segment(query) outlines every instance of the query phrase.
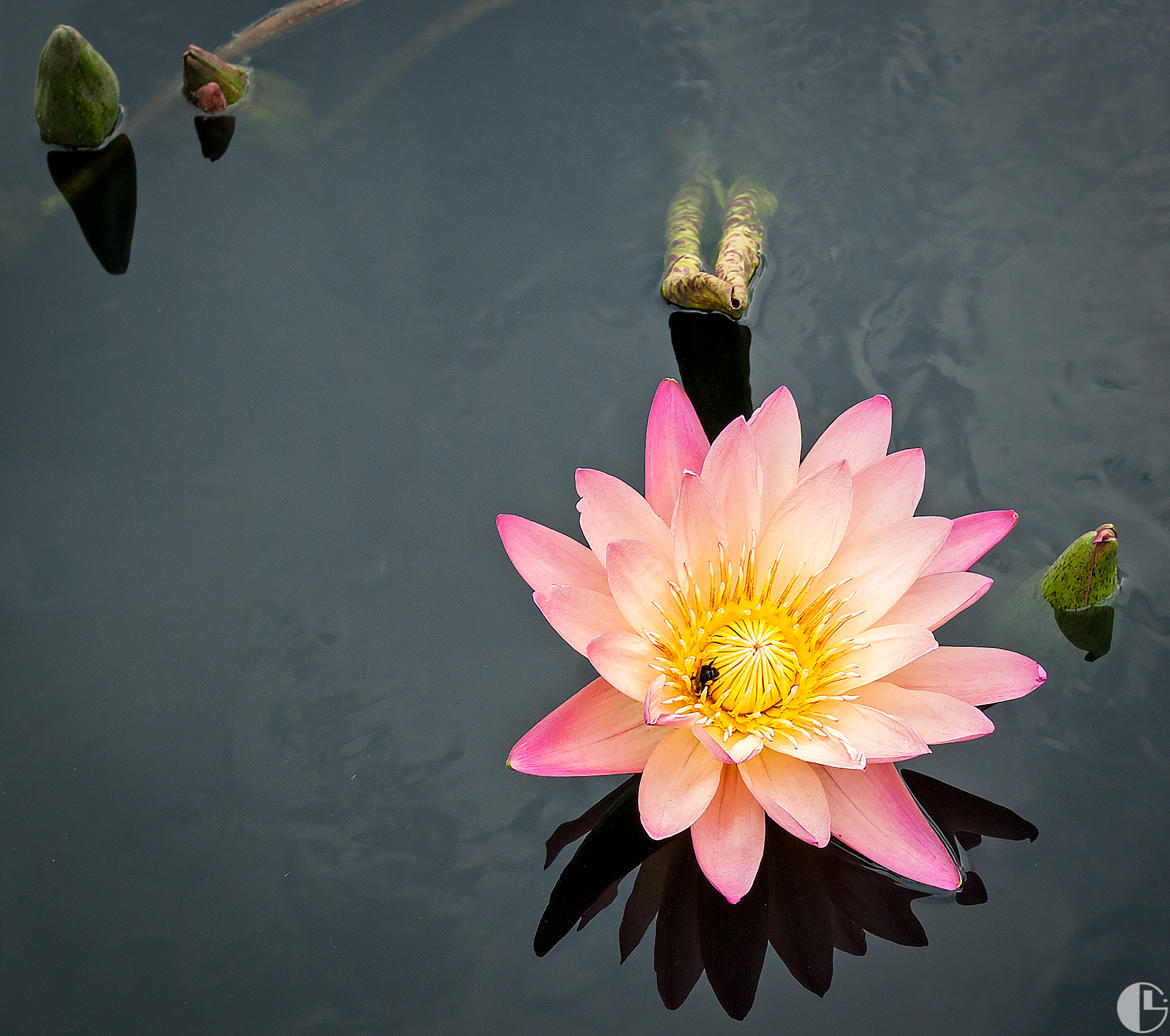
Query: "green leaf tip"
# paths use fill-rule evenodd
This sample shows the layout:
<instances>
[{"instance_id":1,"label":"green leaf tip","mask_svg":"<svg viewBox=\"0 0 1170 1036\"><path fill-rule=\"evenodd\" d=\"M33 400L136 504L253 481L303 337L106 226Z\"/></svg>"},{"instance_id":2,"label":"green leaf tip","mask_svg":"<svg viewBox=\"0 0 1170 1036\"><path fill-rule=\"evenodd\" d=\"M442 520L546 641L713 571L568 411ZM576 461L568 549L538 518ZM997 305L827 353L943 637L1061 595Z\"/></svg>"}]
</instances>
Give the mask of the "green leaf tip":
<instances>
[{"instance_id":1,"label":"green leaf tip","mask_svg":"<svg viewBox=\"0 0 1170 1036\"><path fill-rule=\"evenodd\" d=\"M74 27L59 24L48 37L40 56L34 95L34 112L42 139L48 143L67 147L98 148L109 137L119 119L119 86L117 77L110 65Z\"/></svg>"},{"instance_id":2,"label":"green leaf tip","mask_svg":"<svg viewBox=\"0 0 1170 1036\"><path fill-rule=\"evenodd\" d=\"M1114 594L1118 586L1117 571L1118 539L1114 525L1106 523L1074 540L1047 570L1041 582L1041 594L1056 609L1080 609L1100 604Z\"/></svg>"}]
</instances>

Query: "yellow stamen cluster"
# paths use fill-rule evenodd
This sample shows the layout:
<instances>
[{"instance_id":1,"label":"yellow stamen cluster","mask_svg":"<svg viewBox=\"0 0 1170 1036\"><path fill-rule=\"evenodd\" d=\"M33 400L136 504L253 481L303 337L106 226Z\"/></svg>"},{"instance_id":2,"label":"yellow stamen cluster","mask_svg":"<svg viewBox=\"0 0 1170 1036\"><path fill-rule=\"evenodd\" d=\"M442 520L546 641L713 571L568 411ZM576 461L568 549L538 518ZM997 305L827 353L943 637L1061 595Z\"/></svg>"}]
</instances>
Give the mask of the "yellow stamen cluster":
<instances>
[{"instance_id":1,"label":"yellow stamen cluster","mask_svg":"<svg viewBox=\"0 0 1170 1036\"><path fill-rule=\"evenodd\" d=\"M857 669L842 659L863 644L838 634L854 613L843 613L848 596L840 594L847 580L811 593L817 574L799 571L782 587L776 582L781 560L777 559L760 581L754 548L746 548L737 565L728 561L721 546L718 561L710 563L706 588L687 569L682 584L670 582L671 601L655 603L666 624L666 634L644 632L659 653L652 667L667 678L661 705L677 717L692 716L724 743L735 735L758 735L772 742L777 736L794 745L817 736L836 737L830 703L855 699L836 687L857 675Z\"/></svg>"}]
</instances>

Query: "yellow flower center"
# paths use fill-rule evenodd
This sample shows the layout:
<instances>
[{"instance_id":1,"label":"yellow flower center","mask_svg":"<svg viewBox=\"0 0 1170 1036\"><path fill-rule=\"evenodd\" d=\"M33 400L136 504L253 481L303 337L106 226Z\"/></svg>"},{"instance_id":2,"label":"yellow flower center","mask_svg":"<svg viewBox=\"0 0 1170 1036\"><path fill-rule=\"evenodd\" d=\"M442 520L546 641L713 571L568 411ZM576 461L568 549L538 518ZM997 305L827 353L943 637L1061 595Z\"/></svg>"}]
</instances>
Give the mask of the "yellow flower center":
<instances>
[{"instance_id":1,"label":"yellow flower center","mask_svg":"<svg viewBox=\"0 0 1170 1036\"><path fill-rule=\"evenodd\" d=\"M819 736L833 736L830 703L855 699L837 688L858 673L856 667L843 662L843 657L859 646L852 638L837 636L851 614L844 613L843 582L811 594L816 574L798 573L782 588L776 582L779 558L761 582L757 577L755 549L748 550L737 566L728 562L721 549L719 561L710 565L708 587L703 589L687 570L683 585L670 583L671 602L656 605L669 630L665 635L647 634L659 654L652 667L666 677L665 708L676 716L692 716L724 741L738 734L754 734L773 741L778 735L793 744Z\"/></svg>"}]
</instances>

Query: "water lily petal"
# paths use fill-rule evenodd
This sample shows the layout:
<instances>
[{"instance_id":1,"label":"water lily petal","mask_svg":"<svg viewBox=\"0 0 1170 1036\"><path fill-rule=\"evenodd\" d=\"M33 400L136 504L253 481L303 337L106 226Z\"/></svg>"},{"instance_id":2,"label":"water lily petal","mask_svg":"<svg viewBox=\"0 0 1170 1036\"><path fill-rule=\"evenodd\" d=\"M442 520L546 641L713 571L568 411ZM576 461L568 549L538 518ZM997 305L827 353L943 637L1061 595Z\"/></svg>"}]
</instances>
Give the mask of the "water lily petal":
<instances>
[{"instance_id":1,"label":"water lily petal","mask_svg":"<svg viewBox=\"0 0 1170 1036\"><path fill-rule=\"evenodd\" d=\"M534 593L534 600L552 627L573 649L584 655L590 640L609 630L633 631L624 615L609 595L569 585L554 585L544 592Z\"/></svg>"},{"instance_id":2,"label":"water lily petal","mask_svg":"<svg viewBox=\"0 0 1170 1036\"><path fill-rule=\"evenodd\" d=\"M591 469L577 469L576 485L581 498L578 505L582 530L595 555L604 564L606 547L611 541L621 539L640 539L660 549L669 557L671 548L670 534L665 524L640 494L622 481L602 472Z\"/></svg>"},{"instance_id":3,"label":"water lily petal","mask_svg":"<svg viewBox=\"0 0 1170 1036\"><path fill-rule=\"evenodd\" d=\"M890 682L909 689L944 693L975 706L1019 698L1029 693L1045 681L1047 675L1039 663L1021 654L1000 648L944 646L884 675Z\"/></svg>"},{"instance_id":4,"label":"water lily petal","mask_svg":"<svg viewBox=\"0 0 1170 1036\"><path fill-rule=\"evenodd\" d=\"M918 732L900 719L877 708L855 702L843 702L834 706L835 728L865 755L868 764L900 761L931 753L928 744Z\"/></svg>"},{"instance_id":5,"label":"water lily petal","mask_svg":"<svg viewBox=\"0 0 1170 1036\"><path fill-rule=\"evenodd\" d=\"M596 679L544 718L519 740L509 755L508 764L514 770L544 776L579 776L640 772L663 737L661 730L644 726L642 706L619 693L602 679Z\"/></svg>"},{"instance_id":6,"label":"water lily petal","mask_svg":"<svg viewBox=\"0 0 1170 1036\"><path fill-rule=\"evenodd\" d=\"M609 543L606 556L606 570L608 574L610 591L614 601L635 630L660 630L664 625L662 616L653 602L670 603L669 581L675 576L674 565L670 559L648 543L638 540L616 540Z\"/></svg>"},{"instance_id":7,"label":"water lily petal","mask_svg":"<svg viewBox=\"0 0 1170 1036\"><path fill-rule=\"evenodd\" d=\"M680 385L675 381L668 379L660 383L651 407L648 423L646 446L646 498L655 512L667 523L671 520L684 469L699 472L709 449L708 440L693 406Z\"/></svg>"},{"instance_id":8,"label":"water lily petal","mask_svg":"<svg viewBox=\"0 0 1170 1036\"><path fill-rule=\"evenodd\" d=\"M962 884L962 877L949 852L910 794L893 764L874 763L861 772L823 768L817 771L828 796L832 834L874 862L908 878L939 889L955 890Z\"/></svg>"},{"instance_id":9,"label":"water lily petal","mask_svg":"<svg viewBox=\"0 0 1170 1036\"><path fill-rule=\"evenodd\" d=\"M798 484L767 522L759 537L756 556L759 570L765 574L779 556L777 580L781 587L800 569L809 575L823 568L835 554L848 526L852 500L852 479L848 463L843 461L824 469Z\"/></svg>"},{"instance_id":10,"label":"water lily petal","mask_svg":"<svg viewBox=\"0 0 1170 1036\"><path fill-rule=\"evenodd\" d=\"M796 485L800 459L801 433L797 408L792 396L787 387L781 387L772 393L749 418L748 427L755 439L763 478L761 514L765 520L773 513L785 497Z\"/></svg>"},{"instance_id":11,"label":"water lily petal","mask_svg":"<svg viewBox=\"0 0 1170 1036\"><path fill-rule=\"evenodd\" d=\"M763 741L759 736L741 733L732 735L726 741L714 736L703 726L696 724L691 728L693 736L703 744L716 760L722 763L734 765L744 762L759 754L763 747Z\"/></svg>"},{"instance_id":12,"label":"water lily petal","mask_svg":"<svg viewBox=\"0 0 1170 1036\"><path fill-rule=\"evenodd\" d=\"M663 839L690 827L706 810L718 788L723 767L687 729L671 729L663 736L646 761L639 787L639 809L643 827L652 838Z\"/></svg>"},{"instance_id":13,"label":"water lily petal","mask_svg":"<svg viewBox=\"0 0 1170 1036\"><path fill-rule=\"evenodd\" d=\"M803 841L822 847L828 843L830 836L830 817L827 796L812 766L795 758L776 752L763 752L740 765L739 773L749 790L770 817L787 831Z\"/></svg>"},{"instance_id":14,"label":"water lily petal","mask_svg":"<svg viewBox=\"0 0 1170 1036\"><path fill-rule=\"evenodd\" d=\"M857 404L837 417L811 448L799 468L798 477L803 479L827 466L846 460L855 473L886 456L892 428L892 407L889 399L883 395L878 395Z\"/></svg>"},{"instance_id":15,"label":"water lily petal","mask_svg":"<svg viewBox=\"0 0 1170 1036\"><path fill-rule=\"evenodd\" d=\"M909 449L886 456L853 475L853 507L845 542L862 539L888 525L912 516L920 500L925 480L925 461L922 449Z\"/></svg>"},{"instance_id":16,"label":"water lily petal","mask_svg":"<svg viewBox=\"0 0 1170 1036\"><path fill-rule=\"evenodd\" d=\"M1010 531L1018 519L1017 513L1011 510L1002 510L976 513L956 518L946 541L932 560L923 571L923 575L952 571L966 571Z\"/></svg>"},{"instance_id":17,"label":"water lily petal","mask_svg":"<svg viewBox=\"0 0 1170 1036\"><path fill-rule=\"evenodd\" d=\"M859 702L896 716L904 723L914 728L927 744L938 744L962 741L984 736L994 730L994 725L983 711L948 694L907 689L888 682L876 682L861 689Z\"/></svg>"},{"instance_id":18,"label":"water lily petal","mask_svg":"<svg viewBox=\"0 0 1170 1036\"><path fill-rule=\"evenodd\" d=\"M745 419L740 417L728 424L713 443L701 471L702 480L711 490L721 509L728 535L726 546L730 557L738 561L744 545L754 541L754 535L759 532L762 479L755 441Z\"/></svg>"},{"instance_id":19,"label":"water lily petal","mask_svg":"<svg viewBox=\"0 0 1170 1036\"><path fill-rule=\"evenodd\" d=\"M924 626L931 630L936 629L983 596L994 582L991 578L969 572L946 572L920 577L878 622L883 625L905 623Z\"/></svg>"},{"instance_id":20,"label":"water lily petal","mask_svg":"<svg viewBox=\"0 0 1170 1036\"><path fill-rule=\"evenodd\" d=\"M768 743L766 747L780 754L792 757L807 763L844 768L861 769L866 765L866 757L844 737L828 734L813 736L797 732L792 735L792 741L782 736L777 736L774 741Z\"/></svg>"},{"instance_id":21,"label":"water lily petal","mask_svg":"<svg viewBox=\"0 0 1170 1036\"><path fill-rule=\"evenodd\" d=\"M684 578L684 566L694 580L705 588L709 583L709 564L719 559L719 544L727 542L727 531L723 521L721 510L712 491L698 475L688 472L683 476L673 521L674 557L680 579Z\"/></svg>"},{"instance_id":22,"label":"water lily petal","mask_svg":"<svg viewBox=\"0 0 1170 1036\"><path fill-rule=\"evenodd\" d=\"M718 789L706 810L690 829L695 855L700 867L710 883L732 904L737 903L752 887L762 858L765 840L765 812L739 777L736 766L724 766Z\"/></svg>"},{"instance_id":23,"label":"water lily petal","mask_svg":"<svg viewBox=\"0 0 1170 1036\"><path fill-rule=\"evenodd\" d=\"M845 543L823 574L814 582L813 593L846 580L840 592L846 595L844 610L853 615L842 626L843 633L848 634L868 627L906 593L946 538L951 524L948 518L922 516L905 519L887 526L861 540Z\"/></svg>"},{"instance_id":24,"label":"water lily petal","mask_svg":"<svg viewBox=\"0 0 1170 1036\"><path fill-rule=\"evenodd\" d=\"M870 682L881 679L896 670L901 670L914 660L937 650L937 643L931 633L923 627L902 624L877 627L865 631L857 637L858 647L843 658L843 662L856 667L857 674L836 684L836 693L843 693Z\"/></svg>"},{"instance_id":25,"label":"water lily petal","mask_svg":"<svg viewBox=\"0 0 1170 1036\"><path fill-rule=\"evenodd\" d=\"M608 593L608 584L604 567L589 548L565 535L518 516L505 514L497 517L497 527L507 554L521 576L533 590L542 591L555 584L571 584L602 593Z\"/></svg>"},{"instance_id":26,"label":"water lily petal","mask_svg":"<svg viewBox=\"0 0 1170 1036\"><path fill-rule=\"evenodd\" d=\"M658 674L650 683L646 691L644 702L644 721L647 725L658 726L691 727L696 720L693 714L680 715L673 711L677 704L667 704L668 700L674 698L678 692L674 685L668 685L664 675Z\"/></svg>"},{"instance_id":27,"label":"water lily petal","mask_svg":"<svg viewBox=\"0 0 1170 1036\"><path fill-rule=\"evenodd\" d=\"M643 704L650 684L660 674L651 668L649 663L654 659L654 649L643 637L625 631L611 630L594 637L587 645L586 655L598 673L620 692Z\"/></svg>"}]
</instances>

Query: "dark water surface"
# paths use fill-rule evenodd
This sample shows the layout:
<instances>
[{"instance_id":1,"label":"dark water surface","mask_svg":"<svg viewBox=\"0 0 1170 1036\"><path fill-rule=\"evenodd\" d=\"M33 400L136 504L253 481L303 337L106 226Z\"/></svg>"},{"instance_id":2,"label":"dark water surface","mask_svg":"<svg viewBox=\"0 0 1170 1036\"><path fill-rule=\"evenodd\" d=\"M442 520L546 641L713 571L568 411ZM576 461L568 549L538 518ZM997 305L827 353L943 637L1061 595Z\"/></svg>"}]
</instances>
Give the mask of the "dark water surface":
<instances>
[{"instance_id":1,"label":"dark water surface","mask_svg":"<svg viewBox=\"0 0 1170 1036\"><path fill-rule=\"evenodd\" d=\"M1170 705L1170 489L1166 418L1170 251L1170 27L1163 4L1127 3L511 3L435 45L365 107L346 106L389 55L449 9L369 0L258 50L253 64L296 85L316 119L241 117L225 157L202 159L188 108L177 103L135 125L191 41L213 48L263 9L124 3L11 4L4 14L0 253L4 372L0 386L0 1026L6 1032L775 1032L1122 1033L1114 1003L1132 981L1170 987L1170 907L1165 893ZM833 985L823 1000L803 989L770 951L748 1021L731 1023L704 980L673 1015L656 995L651 937L618 966L620 902L537 960L531 941L561 863L543 872L544 839L621 779L544 780L508 772L502 762L518 735L590 678L590 668L548 629L496 540L495 514L513 511L569 532L576 528L574 467L601 467L640 486L644 421L657 381L678 374L658 285L664 212L696 141L767 180L779 197L764 281L749 313L753 399L790 385L810 439L847 405L879 391L894 399L894 447L923 446L929 463L923 514L1015 507L1017 530L979 566L998 586L939 636L944 643L1003 643L1036 654L1051 677L1033 696L996 707L991 738L940 748L915 768L1014 810L1040 829L1036 842L986 840L969 855L990 899L970 908L939 895L914 905L931 945L914 949L871 937L865 956L836 953ZM56 196L31 111L37 52L57 22L76 24L118 70L137 167L137 216L128 273L107 275ZM1083 530L1115 522L1125 577L1111 651L1099 662L1005 614L1010 592Z\"/></svg>"}]
</instances>

